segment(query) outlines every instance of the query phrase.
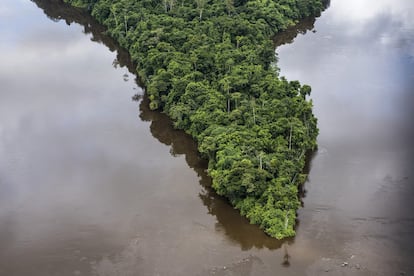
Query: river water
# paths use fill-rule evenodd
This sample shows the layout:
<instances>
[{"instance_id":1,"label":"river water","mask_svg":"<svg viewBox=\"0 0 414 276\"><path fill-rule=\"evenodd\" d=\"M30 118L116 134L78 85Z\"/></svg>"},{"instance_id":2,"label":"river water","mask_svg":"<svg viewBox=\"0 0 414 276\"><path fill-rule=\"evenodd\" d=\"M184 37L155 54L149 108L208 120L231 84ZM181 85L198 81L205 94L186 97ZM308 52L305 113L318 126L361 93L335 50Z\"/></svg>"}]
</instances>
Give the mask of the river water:
<instances>
[{"instance_id":1,"label":"river water","mask_svg":"<svg viewBox=\"0 0 414 276\"><path fill-rule=\"evenodd\" d=\"M282 75L310 84L313 88L312 96L320 127L319 148L310 160L308 181L304 187L303 207L299 212L297 235L294 239L279 241L269 238L256 227L251 225L209 188L210 180L205 173L206 163L198 157L194 143L182 132L173 130L167 117L146 108L146 101L134 96L144 94L136 80L127 54L102 33L103 29L85 14L61 4L58 0L15 1L2 0L0 7L0 275L325 275L413 275L414 236L413 194L413 160L414 52L414 5L408 0L356 1L335 0L317 21L309 20L279 37L277 51Z\"/></svg>"}]
</instances>

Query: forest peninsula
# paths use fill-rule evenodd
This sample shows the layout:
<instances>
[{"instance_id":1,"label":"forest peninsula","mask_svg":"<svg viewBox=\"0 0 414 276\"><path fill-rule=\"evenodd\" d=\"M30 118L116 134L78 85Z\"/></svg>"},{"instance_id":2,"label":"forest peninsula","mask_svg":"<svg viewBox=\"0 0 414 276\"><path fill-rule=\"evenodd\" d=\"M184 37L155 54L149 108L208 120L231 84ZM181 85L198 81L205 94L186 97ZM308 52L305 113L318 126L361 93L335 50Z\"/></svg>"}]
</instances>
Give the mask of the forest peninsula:
<instances>
[{"instance_id":1,"label":"forest peninsula","mask_svg":"<svg viewBox=\"0 0 414 276\"><path fill-rule=\"evenodd\" d=\"M278 239L295 236L296 213L299 206L298 187L305 182L306 176L303 172L307 151L315 149L318 132L317 121L312 112L312 101L307 99L312 87L279 76L272 38L279 32L295 24L302 18L319 15L323 8L322 0L63 0L74 6L88 10L96 20L105 26L109 35L116 39L121 46L129 51L132 61L137 65L136 71L145 86L151 109L163 111L171 118L176 128L183 130L192 136L198 144L198 151L209 161L208 172L212 179L212 186L218 194L226 197L230 203L253 223L258 225L269 235Z\"/></svg>"}]
</instances>

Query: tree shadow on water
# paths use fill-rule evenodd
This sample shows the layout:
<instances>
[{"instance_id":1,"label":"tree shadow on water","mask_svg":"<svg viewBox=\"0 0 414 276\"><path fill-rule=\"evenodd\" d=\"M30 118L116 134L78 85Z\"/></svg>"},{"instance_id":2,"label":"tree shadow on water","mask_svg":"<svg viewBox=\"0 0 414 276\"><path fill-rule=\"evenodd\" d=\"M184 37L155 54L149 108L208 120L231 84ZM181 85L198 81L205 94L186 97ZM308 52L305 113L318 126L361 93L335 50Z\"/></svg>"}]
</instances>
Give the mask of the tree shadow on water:
<instances>
[{"instance_id":1,"label":"tree shadow on water","mask_svg":"<svg viewBox=\"0 0 414 276\"><path fill-rule=\"evenodd\" d=\"M41 9L42 9L46 16L53 21L58 22L63 19L68 26L74 23L81 25L85 34L91 34L91 41L104 44L111 52L116 52L117 57L113 64L114 67L120 66L121 67L126 67L130 73L135 74L135 67L130 58L128 51L120 47L116 41L113 38L106 34L106 28L100 24L85 10L73 7L63 2L63 0L30 0L34 3Z\"/></svg>"},{"instance_id":2,"label":"tree shadow on water","mask_svg":"<svg viewBox=\"0 0 414 276\"><path fill-rule=\"evenodd\" d=\"M276 48L282 45L292 43L296 37L300 34L306 34L308 31L317 32L315 28L316 17L311 16L306 18L302 19L296 24L277 34L273 39L274 47ZM324 8L325 9L327 9L330 5L330 0L322 0Z\"/></svg>"},{"instance_id":3,"label":"tree shadow on water","mask_svg":"<svg viewBox=\"0 0 414 276\"><path fill-rule=\"evenodd\" d=\"M216 226L216 230L222 232L231 240L239 244L243 250L248 250L254 247L259 248L277 249L281 247L284 242L292 243L293 239L279 241L266 235L257 225L251 225L247 219L241 216L239 212L233 208L227 200L215 193L211 186L211 179L207 174L207 161L201 158L197 150L197 145L191 136L180 130L174 129L171 121L165 114L155 111L151 111L148 107L148 99L144 96L140 104L140 119L151 122L150 129L153 136L162 143L172 147L170 151L173 156L180 155L184 155L188 166L196 172L199 178L202 189L199 194L201 201L207 208L209 214L216 217L217 221Z\"/></svg>"}]
</instances>

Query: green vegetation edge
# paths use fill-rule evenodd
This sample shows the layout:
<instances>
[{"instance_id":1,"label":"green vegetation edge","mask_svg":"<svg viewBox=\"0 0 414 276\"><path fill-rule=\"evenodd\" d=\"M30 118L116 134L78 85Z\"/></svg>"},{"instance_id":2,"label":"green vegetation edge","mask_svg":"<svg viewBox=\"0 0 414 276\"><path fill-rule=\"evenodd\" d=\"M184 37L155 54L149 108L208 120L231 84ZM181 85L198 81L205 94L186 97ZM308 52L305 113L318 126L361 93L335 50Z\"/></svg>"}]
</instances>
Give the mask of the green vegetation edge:
<instances>
[{"instance_id":1,"label":"green vegetation edge","mask_svg":"<svg viewBox=\"0 0 414 276\"><path fill-rule=\"evenodd\" d=\"M107 27L107 32L118 41L121 46L128 50L137 67L137 72L143 83L150 101L150 108L160 110L170 116L175 127L189 133L197 141L199 152L209 160L208 172L212 179L212 185L218 194L225 196L250 222L258 225L269 235L278 239L295 236L296 211L300 206L297 187L305 181L306 176L303 172L307 150L316 149L317 121L312 112L312 102L305 97L311 93L311 88L296 81L289 81L279 76L271 37L305 17L319 15L323 8L321 0L63 0L74 6L87 9L96 20Z\"/></svg>"}]
</instances>

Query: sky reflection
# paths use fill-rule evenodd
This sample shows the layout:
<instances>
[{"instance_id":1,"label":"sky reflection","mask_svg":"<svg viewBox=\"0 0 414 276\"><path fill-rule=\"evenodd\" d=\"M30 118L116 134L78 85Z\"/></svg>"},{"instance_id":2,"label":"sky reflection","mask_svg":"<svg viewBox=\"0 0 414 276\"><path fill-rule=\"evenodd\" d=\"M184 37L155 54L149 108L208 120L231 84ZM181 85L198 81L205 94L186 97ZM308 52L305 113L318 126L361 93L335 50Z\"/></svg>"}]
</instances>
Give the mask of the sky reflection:
<instances>
[{"instance_id":1,"label":"sky reflection","mask_svg":"<svg viewBox=\"0 0 414 276\"><path fill-rule=\"evenodd\" d=\"M316 33L309 32L304 36L300 35L293 44L279 48L281 73L313 86L313 97L321 131L318 152L312 163L304 208L300 210L298 236L278 249L279 243L272 244L258 228L250 225L227 203L199 183L200 173L204 168L198 161L194 146L182 133L173 130L158 113L152 113L131 100L132 95L141 91L132 80L124 82L125 67L114 69L111 65L116 55L101 44L90 42L91 36L83 34L84 29L76 24L68 28L64 21L52 22L32 2L5 0L0 3L0 76L0 275L45 275L49 272L61 275L87 274L110 275L120 270L133 274L138 270L144 274L181 275L223 273L265 275L281 274L300 275L322 275L311 269L323 269L327 258L338 257L330 262L336 267L353 254L369 275L392 275L398 272L398 261L411 254L401 254L397 251L412 232L397 226L409 224L410 213L395 213L402 203L412 202L412 198L407 187L413 176L408 164L413 161L405 143L401 142L400 129L411 130L413 62L405 57L412 54L412 25L409 20L412 9L408 1L398 1L390 8L390 1L332 1L331 6L316 22ZM286 252L291 256L289 269L282 265Z\"/></svg>"},{"instance_id":2,"label":"sky reflection","mask_svg":"<svg viewBox=\"0 0 414 276\"><path fill-rule=\"evenodd\" d=\"M289 79L298 79L305 83L310 83L316 92L313 96L315 103L323 104L324 108L315 107L315 112L318 116L322 131L325 126L330 129L330 133L321 132L320 138L324 141L343 138L356 139L375 133L379 136L386 136L390 129L401 130L399 125L402 119L407 118L407 110L405 106L408 100L412 104L412 96L414 69L414 60L408 57L414 53L414 21L410 20L410 14L414 14L414 7L407 1L399 1L398 5L393 1L377 1L374 6L371 1L332 1L331 6L323 15L324 21L322 25L318 20L315 25L316 33L309 33L305 36L301 35L295 40L295 47L281 46L276 50L281 56L289 55L288 59L281 58L279 63L282 75L286 74ZM348 124L357 120L360 124ZM295 55L288 52L295 51Z\"/></svg>"},{"instance_id":3,"label":"sky reflection","mask_svg":"<svg viewBox=\"0 0 414 276\"><path fill-rule=\"evenodd\" d=\"M277 48L281 73L289 79L298 79L311 85L313 89L312 96L320 130L318 152L312 163L309 179L305 186L307 190L303 211L305 221L318 221L315 231L321 231L325 242L344 254L354 255L379 275L391 275L401 267L414 272L408 252L414 252L412 238L414 231L412 208L414 159L413 155L414 121L414 58L414 6L411 1L357 1L333 0L330 7L315 24L314 32L298 36L292 44Z\"/></svg>"}]
</instances>

